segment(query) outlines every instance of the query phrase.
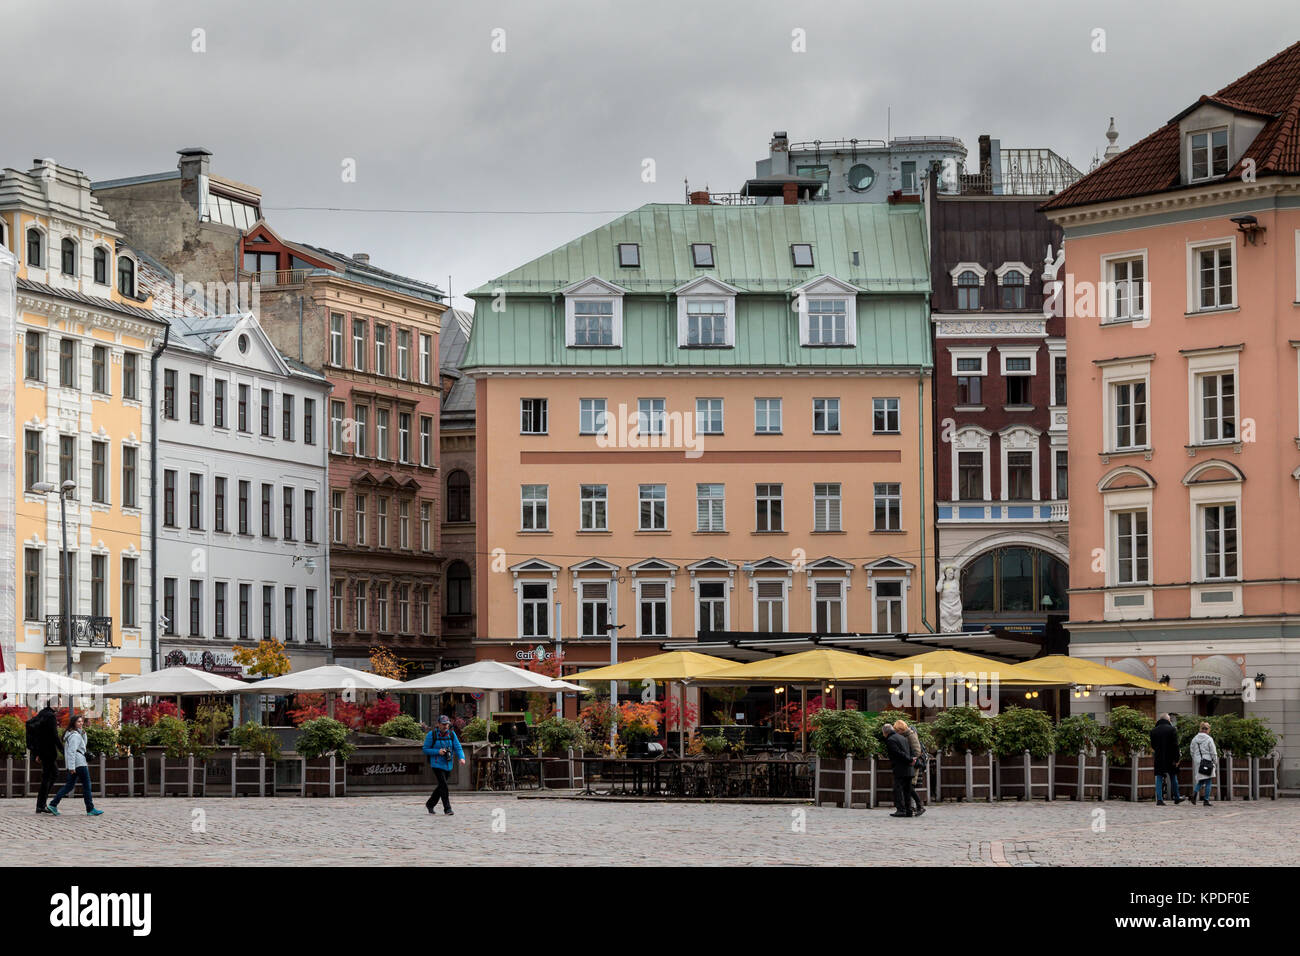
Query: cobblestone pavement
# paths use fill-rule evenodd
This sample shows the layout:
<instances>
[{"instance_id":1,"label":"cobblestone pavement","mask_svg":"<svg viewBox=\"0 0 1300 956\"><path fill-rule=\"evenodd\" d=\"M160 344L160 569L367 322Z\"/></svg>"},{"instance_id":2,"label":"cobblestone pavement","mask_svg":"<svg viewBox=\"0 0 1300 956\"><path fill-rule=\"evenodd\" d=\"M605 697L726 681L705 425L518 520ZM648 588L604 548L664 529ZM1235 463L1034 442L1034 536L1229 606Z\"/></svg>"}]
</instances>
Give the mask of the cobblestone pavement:
<instances>
[{"instance_id":1,"label":"cobblestone pavement","mask_svg":"<svg viewBox=\"0 0 1300 956\"><path fill-rule=\"evenodd\" d=\"M980 866L1300 864L1300 800L1156 807L1152 804L1054 802L934 805L921 819L894 819L884 809L851 811L790 805L676 804L516 798L508 795L471 794L454 797L455 816L427 815L420 796L372 796L342 799L103 799L101 818L86 818L79 801L66 800L63 817L36 816L31 800L0 800L0 860L6 865L314 865L529 864L788 865L921 864Z\"/></svg>"}]
</instances>

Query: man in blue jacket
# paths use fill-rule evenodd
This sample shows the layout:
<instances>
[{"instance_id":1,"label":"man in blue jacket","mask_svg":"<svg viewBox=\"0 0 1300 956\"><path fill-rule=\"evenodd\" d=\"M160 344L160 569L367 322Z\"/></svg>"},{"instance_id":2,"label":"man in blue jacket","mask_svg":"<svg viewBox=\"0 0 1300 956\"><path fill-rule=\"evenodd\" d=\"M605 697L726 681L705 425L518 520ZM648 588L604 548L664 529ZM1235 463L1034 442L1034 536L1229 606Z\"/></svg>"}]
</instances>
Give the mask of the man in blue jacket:
<instances>
[{"instance_id":1,"label":"man in blue jacket","mask_svg":"<svg viewBox=\"0 0 1300 956\"><path fill-rule=\"evenodd\" d=\"M453 768L453 759L458 760L461 765L465 764L464 752L456 734L451 728L449 716L441 715L438 720L435 729L428 732L425 738L422 749L428 758L437 782L437 786L426 803L426 808L431 815L435 813L437 802L441 800L445 815L453 815L449 800L448 775Z\"/></svg>"}]
</instances>

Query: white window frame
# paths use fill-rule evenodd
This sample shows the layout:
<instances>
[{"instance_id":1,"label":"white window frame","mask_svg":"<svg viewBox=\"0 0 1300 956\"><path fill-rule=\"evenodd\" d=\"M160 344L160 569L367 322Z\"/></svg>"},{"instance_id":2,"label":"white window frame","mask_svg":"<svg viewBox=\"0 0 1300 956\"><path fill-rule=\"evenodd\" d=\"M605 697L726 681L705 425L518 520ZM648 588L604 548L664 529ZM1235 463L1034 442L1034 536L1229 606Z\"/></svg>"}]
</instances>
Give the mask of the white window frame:
<instances>
[{"instance_id":1,"label":"white window frame","mask_svg":"<svg viewBox=\"0 0 1300 956\"><path fill-rule=\"evenodd\" d=\"M835 533L843 531L843 482L814 482L813 516L814 520L813 529L814 533ZM817 516L819 502L825 502L825 527L818 527ZM835 519L832 523L830 506L832 502L836 504ZM828 489L824 492L818 490L823 488Z\"/></svg>"},{"instance_id":2,"label":"white window frame","mask_svg":"<svg viewBox=\"0 0 1300 956\"><path fill-rule=\"evenodd\" d=\"M520 532L525 533L549 532L549 485L544 483L526 483L520 485ZM534 523L536 523L537 510L536 503L541 502L545 507L545 521L541 526L527 527L523 516L528 512L530 502ZM542 497L526 497L525 490L530 488L542 488Z\"/></svg>"},{"instance_id":3,"label":"white window frame","mask_svg":"<svg viewBox=\"0 0 1300 956\"><path fill-rule=\"evenodd\" d=\"M1240 347L1231 349L1213 350L1187 356L1188 374L1189 429L1190 445L1231 445L1241 442L1240 417L1242 383L1239 366ZM1229 438L1206 439L1201 396L1202 381L1206 376L1232 374L1234 381L1234 408L1232 417L1234 436Z\"/></svg>"},{"instance_id":4,"label":"white window frame","mask_svg":"<svg viewBox=\"0 0 1300 956\"><path fill-rule=\"evenodd\" d=\"M1207 239L1187 242L1187 314L1213 313L1239 308L1239 284L1237 244L1234 236L1228 235ZM1229 266L1232 276L1231 290L1232 302L1203 307L1200 302L1200 272L1199 259L1202 252L1225 248L1229 251ZM1216 297L1218 287L1216 271Z\"/></svg>"},{"instance_id":5,"label":"white window frame","mask_svg":"<svg viewBox=\"0 0 1300 956\"><path fill-rule=\"evenodd\" d=\"M554 601L556 589L554 575L550 580L530 578L516 578L515 584L517 613L516 632L521 640L553 640ZM546 597L542 603L545 608L545 617L546 629L543 634L525 635L523 627L524 619L524 585L537 585L546 587ZM580 627L581 618L579 614L578 626Z\"/></svg>"},{"instance_id":6,"label":"white window frame","mask_svg":"<svg viewBox=\"0 0 1300 956\"><path fill-rule=\"evenodd\" d=\"M549 400L545 397L520 397L519 402L519 434L528 436L549 435ZM525 403L540 403L540 406L534 406L534 408L540 407L543 422L541 429L525 430L524 414L525 410ZM534 416L533 426L537 424Z\"/></svg>"},{"instance_id":7,"label":"white window frame","mask_svg":"<svg viewBox=\"0 0 1300 956\"><path fill-rule=\"evenodd\" d=\"M785 533L784 483L779 482L755 482L755 533L765 534L772 533ZM780 502L780 516L779 527L764 529L758 528L759 502L768 502L767 512L768 524L772 524L772 510L769 504L774 501ZM775 496L768 494L761 497L758 492L758 487L774 488L779 489L779 493Z\"/></svg>"},{"instance_id":8,"label":"white window frame","mask_svg":"<svg viewBox=\"0 0 1300 956\"><path fill-rule=\"evenodd\" d=\"M956 377L983 377L988 375L988 354L992 349L989 347L950 346L946 348L950 354L952 375ZM969 371L960 369L958 359L978 359L981 364L980 371Z\"/></svg>"},{"instance_id":9,"label":"white window frame","mask_svg":"<svg viewBox=\"0 0 1300 956\"><path fill-rule=\"evenodd\" d=\"M607 400L603 398L579 398L579 435L608 435L608 417ZM587 428L586 421L589 414L591 419L591 427Z\"/></svg>"},{"instance_id":10,"label":"white window frame","mask_svg":"<svg viewBox=\"0 0 1300 956\"><path fill-rule=\"evenodd\" d=\"M573 284L562 291L565 301L565 345L570 348L621 348L623 344L623 297L626 290L593 276ZM612 302L612 340L610 345L580 345L576 343L576 302L607 301Z\"/></svg>"},{"instance_id":11,"label":"white window frame","mask_svg":"<svg viewBox=\"0 0 1300 956\"><path fill-rule=\"evenodd\" d=\"M577 592L577 620L575 624L579 638L592 639L608 639L610 635L608 626L617 624L615 613L616 602L614 592L616 581L606 576L601 577L583 578L574 581ZM587 605L596 605L605 604L607 628L604 632L594 632L588 633L584 631L585 617L585 609ZM605 587L605 594L603 598L587 597L587 589L597 585Z\"/></svg>"},{"instance_id":12,"label":"white window frame","mask_svg":"<svg viewBox=\"0 0 1300 956\"><path fill-rule=\"evenodd\" d=\"M696 497L697 533L726 533L726 500L725 483L719 482L697 482L696 487ZM718 503L718 510L710 505L710 519L708 528L700 525L700 502L705 500ZM722 488L721 495L716 497L711 495L707 498L703 496L702 488ZM713 520L715 510L719 511L717 526Z\"/></svg>"},{"instance_id":13,"label":"white window frame","mask_svg":"<svg viewBox=\"0 0 1300 956\"><path fill-rule=\"evenodd\" d=\"M901 434L901 419L902 413L900 396L878 396L872 398L871 421L873 435L886 435ZM892 401L897 404L894 410L897 421L897 427L892 429L886 428L877 431L875 424L875 418L877 410L877 403L883 403L882 407L885 415L885 425L889 425L890 409L888 403Z\"/></svg>"},{"instance_id":14,"label":"white window frame","mask_svg":"<svg viewBox=\"0 0 1300 956\"><path fill-rule=\"evenodd\" d=\"M783 433L783 401L781 397L756 397L754 401L754 430L755 434L767 435ZM772 415L773 402L775 402L776 415L778 424L776 428L765 427L760 430L759 423L759 402L767 403L764 405L766 424L770 426Z\"/></svg>"},{"instance_id":15,"label":"white window frame","mask_svg":"<svg viewBox=\"0 0 1300 956\"><path fill-rule=\"evenodd\" d=\"M879 532L897 532L905 530L902 523L903 503L903 482L873 482L872 507L872 530ZM889 502L895 502L897 506L898 528L880 528L875 526L877 503L883 499L886 503L886 525L888 525L889 507ZM887 492L882 493L878 490L882 485L886 487L893 485L898 487L897 495Z\"/></svg>"},{"instance_id":16,"label":"white window frame","mask_svg":"<svg viewBox=\"0 0 1300 956\"><path fill-rule=\"evenodd\" d=\"M1232 167L1232 135L1230 126L1224 125L1215 126L1187 131L1184 137L1185 143L1185 167L1187 171L1187 180L1188 184L1209 182L1223 178ZM1222 173L1215 173L1213 165L1213 135L1220 132L1224 133L1227 153L1227 166ZM1194 177L1193 168L1194 139L1200 136L1206 137L1206 160L1207 176Z\"/></svg>"},{"instance_id":17,"label":"white window frame","mask_svg":"<svg viewBox=\"0 0 1300 956\"><path fill-rule=\"evenodd\" d=\"M667 434L667 422L666 399L659 397L637 398L637 435L662 436Z\"/></svg>"},{"instance_id":18,"label":"white window frame","mask_svg":"<svg viewBox=\"0 0 1300 956\"><path fill-rule=\"evenodd\" d=\"M702 598L702 589L700 585L707 583L717 583L722 584L723 630L731 630L731 592L733 583L730 577L711 575L700 577L693 577L692 586L694 593L693 608L692 634L698 633L700 629L700 609Z\"/></svg>"},{"instance_id":19,"label":"white window frame","mask_svg":"<svg viewBox=\"0 0 1300 956\"><path fill-rule=\"evenodd\" d=\"M667 483L639 483L638 487L637 504L637 525L638 531L652 531L661 532L667 530ZM652 518L652 527L646 527L642 522L642 505L644 501L662 502L662 518L660 527L654 527ZM663 494L659 497L646 497L647 489L663 489Z\"/></svg>"},{"instance_id":20,"label":"white window frame","mask_svg":"<svg viewBox=\"0 0 1300 956\"><path fill-rule=\"evenodd\" d=\"M1103 405L1102 425L1103 429L1102 443L1103 455L1148 451L1152 448L1154 420L1151 390L1151 360L1142 360L1105 365L1102 368L1102 383ZM1117 443L1115 386L1137 382L1144 384L1146 396L1146 442L1142 445L1119 447Z\"/></svg>"},{"instance_id":21,"label":"white window frame","mask_svg":"<svg viewBox=\"0 0 1300 956\"><path fill-rule=\"evenodd\" d=\"M635 624L637 637L664 638L671 636L673 628L672 605L672 593L674 589L674 582L670 575L648 577L637 577L634 572ZM664 594L662 601L665 607L664 619L665 623L665 631L663 635L644 633L642 626L642 603L651 600L657 601L661 599L648 599L643 597L642 586L647 583L664 584Z\"/></svg>"},{"instance_id":22,"label":"white window frame","mask_svg":"<svg viewBox=\"0 0 1300 956\"><path fill-rule=\"evenodd\" d=\"M792 305L799 315L799 341L801 347L818 348L856 348L858 319L857 298L861 289L828 275L821 275L794 288ZM843 302L845 307L845 341L841 343L810 342L809 300L838 300Z\"/></svg>"},{"instance_id":23,"label":"white window frame","mask_svg":"<svg viewBox=\"0 0 1300 956\"><path fill-rule=\"evenodd\" d=\"M695 435L722 435L725 430L725 402L723 398L697 397L696 404ZM701 415L701 403L717 403L718 413L718 428L706 430L700 427L701 421L712 422L712 409L710 405L706 414Z\"/></svg>"},{"instance_id":24,"label":"white window frame","mask_svg":"<svg viewBox=\"0 0 1300 956\"><path fill-rule=\"evenodd\" d=\"M908 632L908 614L907 601L909 586L906 577L886 575L872 575L869 587L869 594L872 628L872 633L877 634L887 633L896 634ZM878 603L879 598L878 586L883 583L898 584L901 622L899 627L885 630L881 626Z\"/></svg>"},{"instance_id":25,"label":"white window frame","mask_svg":"<svg viewBox=\"0 0 1300 956\"><path fill-rule=\"evenodd\" d=\"M841 433L841 405L839 397L814 397L812 401L813 419L813 434L832 435ZM832 414L834 418L834 427L824 427L819 429L817 425L818 411L818 403L823 403L822 414L824 423L828 423Z\"/></svg>"},{"instance_id":26,"label":"white window frame","mask_svg":"<svg viewBox=\"0 0 1300 956\"><path fill-rule=\"evenodd\" d=\"M991 476L990 467L991 433L979 426L968 426L958 429L954 434L951 446L951 500L955 505L961 503L959 496L959 453L979 453L982 457L983 501L991 501Z\"/></svg>"},{"instance_id":27,"label":"white window frame","mask_svg":"<svg viewBox=\"0 0 1300 956\"><path fill-rule=\"evenodd\" d=\"M839 607L841 622L840 633L849 633L848 619L847 579L843 574L836 576L825 575L819 576L809 575L808 584L810 595L810 632L814 634L820 633L817 623L817 612L819 600L817 593L817 584L822 583L833 584L837 586L839 593L835 600Z\"/></svg>"},{"instance_id":28,"label":"white window frame","mask_svg":"<svg viewBox=\"0 0 1300 956\"><path fill-rule=\"evenodd\" d=\"M597 483L579 483L579 508L580 520L579 531L584 532L605 532L609 530L609 488L607 484ZM604 503L603 513L598 514L597 503ZM589 523L588 504L591 505ZM588 489L592 491L591 495L587 496Z\"/></svg>"},{"instance_id":29,"label":"white window frame","mask_svg":"<svg viewBox=\"0 0 1300 956\"><path fill-rule=\"evenodd\" d=\"M1149 590L1155 578L1155 564L1156 556L1153 544L1154 513L1153 506L1153 490L1149 487L1139 487L1103 492L1105 525L1104 529L1107 559L1105 572L1107 588ZM1147 577L1145 581L1119 582L1118 513L1144 510L1147 515ZM1142 616L1150 616L1152 610L1149 598L1141 612ZM1116 609L1116 613L1136 613L1128 609Z\"/></svg>"},{"instance_id":30,"label":"white window frame","mask_svg":"<svg viewBox=\"0 0 1300 956\"><path fill-rule=\"evenodd\" d=\"M789 622L791 583L790 577L788 573L779 577L771 576L757 577L751 576L750 582L751 594L751 617L754 632L776 634L789 631ZM782 591L780 601L781 617L779 627L774 627L765 632L759 627L759 583L779 583Z\"/></svg>"},{"instance_id":31,"label":"white window frame","mask_svg":"<svg viewBox=\"0 0 1300 956\"><path fill-rule=\"evenodd\" d=\"M1101 283L1095 304L1099 318L1102 322L1143 323L1149 321L1151 306L1151 286L1147 248L1141 248L1101 254L1099 272ZM1118 284L1112 277L1112 269L1115 264L1139 259L1142 263L1143 277L1141 287L1143 308L1140 312L1119 316L1116 309Z\"/></svg>"},{"instance_id":32,"label":"white window frame","mask_svg":"<svg viewBox=\"0 0 1300 956\"><path fill-rule=\"evenodd\" d=\"M1210 481L1198 484L1194 481L1188 484L1189 525L1191 530L1191 539L1189 553L1191 562L1190 581L1199 584L1221 585L1238 584L1244 579L1243 565L1245 558L1242 498L1242 485L1240 480ZM1205 571L1204 512L1205 507L1230 505L1236 508L1237 560L1237 574L1231 577L1217 578L1206 577ZM1194 606L1197 598L1193 594Z\"/></svg>"},{"instance_id":33,"label":"white window frame","mask_svg":"<svg viewBox=\"0 0 1300 956\"><path fill-rule=\"evenodd\" d=\"M1014 425L1003 429L999 433L1001 468L1000 500L1007 501L1018 500L1009 498L1009 455L1014 452L1029 452L1031 456L1031 474L1032 502L1041 500L1041 481L1040 456L1041 434L1038 430L1022 425ZM1012 443L1016 436L1020 436L1024 444Z\"/></svg>"},{"instance_id":34,"label":"white window frame","mask_svg":"<svg viewBox=\"0 0 1300 956\"><path fill-rule=\"evenodd\" d=\"M1000 362L1000 371L1003 377L1016 376L1024 376L1033 377L1037 375L1037 358L1039 347L1035 346L998 346ZM1007 363L1008 358L1028 358L1030 362L1029 370L1008 370Z\"/></svg>"},{"instance_id":35,"label":"white window frame","mask_svg":"<svg viewBox=\"0 0 1300 956\"><path fill-rule=\"evenodd\" d=\"M676 298L677 308L677 344L679 348L701 349L734 347L736 327L736 296L739 290L710 276L702 276L673 290ZM690 306L694 303L722 303L724 307L724 336L722 343L693 344L689 343L689 322Z\"/></svg>"}]
</instances>

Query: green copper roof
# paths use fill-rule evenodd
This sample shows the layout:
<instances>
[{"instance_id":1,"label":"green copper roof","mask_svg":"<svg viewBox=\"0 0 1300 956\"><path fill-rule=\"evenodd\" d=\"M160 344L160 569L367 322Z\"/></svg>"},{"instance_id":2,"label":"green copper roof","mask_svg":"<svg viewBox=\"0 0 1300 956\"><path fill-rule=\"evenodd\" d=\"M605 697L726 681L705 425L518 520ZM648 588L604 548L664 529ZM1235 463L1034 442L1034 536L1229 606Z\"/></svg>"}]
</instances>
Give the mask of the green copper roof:
<instances>
[{"instance_id":1,"label":"green copper roof","mask_svg":"<svg viewBox=\"0 0 1300 956\"><path fill-rule=\"evenodd\" d=\"M474 327L463 368L519 367L766 366L930 366L927 297L931 278L919 204L821 203L797 205L742 206L650 204L604 225L470 292L476 303ZM849 348L809 348L798 345L798 319L788 300L791 289L824 274L865 290L858 297L858 344ZM706 274L737 288L735 348L685 349L676 346L676 308L668 292ZM565 348L563 289L592 275L625 289L623 347L615 349ZM638 243L640 267L630 268L618 265L618 243ZM694 267L691 243L711 243L714 268ZM792 244L811 243L814 263L809 269L793 266ZM498 290L504 293L501 311L492 310Z\"/></svg>"}]
</instances>

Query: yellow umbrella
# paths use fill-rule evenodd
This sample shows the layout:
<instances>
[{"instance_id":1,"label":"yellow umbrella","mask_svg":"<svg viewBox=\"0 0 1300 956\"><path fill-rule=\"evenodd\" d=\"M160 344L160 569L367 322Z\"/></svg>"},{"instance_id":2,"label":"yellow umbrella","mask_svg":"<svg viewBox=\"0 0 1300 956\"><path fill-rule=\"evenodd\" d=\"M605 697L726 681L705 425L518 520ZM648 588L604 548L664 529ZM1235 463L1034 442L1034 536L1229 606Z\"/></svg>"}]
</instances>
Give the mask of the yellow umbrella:
<instances>
[{"instance_id":1,"label":"yellow umbrella","mask_svg":"<svg viewBox=\"0 0 1300 956\"><path fill-rule=\"evenodd\" d=\"M996 680L1001 683L1024 683L1011 674L1013 665L991 659L953 650L936 650L895 661L893 673L914 674L918 666L921 673L958 674L985 674L989 680Z\"/></svg>"},{"instance_id":2,"label":"yellow umbrella","mask_svg":"<svg viewBox=\"0 0 1300 956\"><path fill-rule=\"evenodd\" d=\"M628 661L567 676L568 680L593 681L652 680L675 681L700 677L710 673L735 668L735 662L712 656L688 651L674 651Z\"/></svg>"},{"instance_id":3,"label":"yellow umbrella","mask_svg":"<svg viewBox=\"0 0 1300 956\"><path fill-rule=\"evenodd\" d=\"M1008 678L1019 683L1056 684L1060 685L1081 684L1099 686L1125 686L1155 691L1174 692L1173 687L1091 661L1066 655L1053 655L1020 663L1005 669L1001 677L1005 683Z\"/></svg>"},{"instance_id":4,"label":"yellow umbrella","mask_svg":"<svg viewBox=\"0 0 1300 956\"><path fill-rule=\"evenodd\" d=\"M703 680L709 682L725 680L730 683L796 683L800 682L886 680L897 670L895 662L828 648L819 648L808 651L734 666L724 671L702 675Z\"/></svg>"}]
</instances>

